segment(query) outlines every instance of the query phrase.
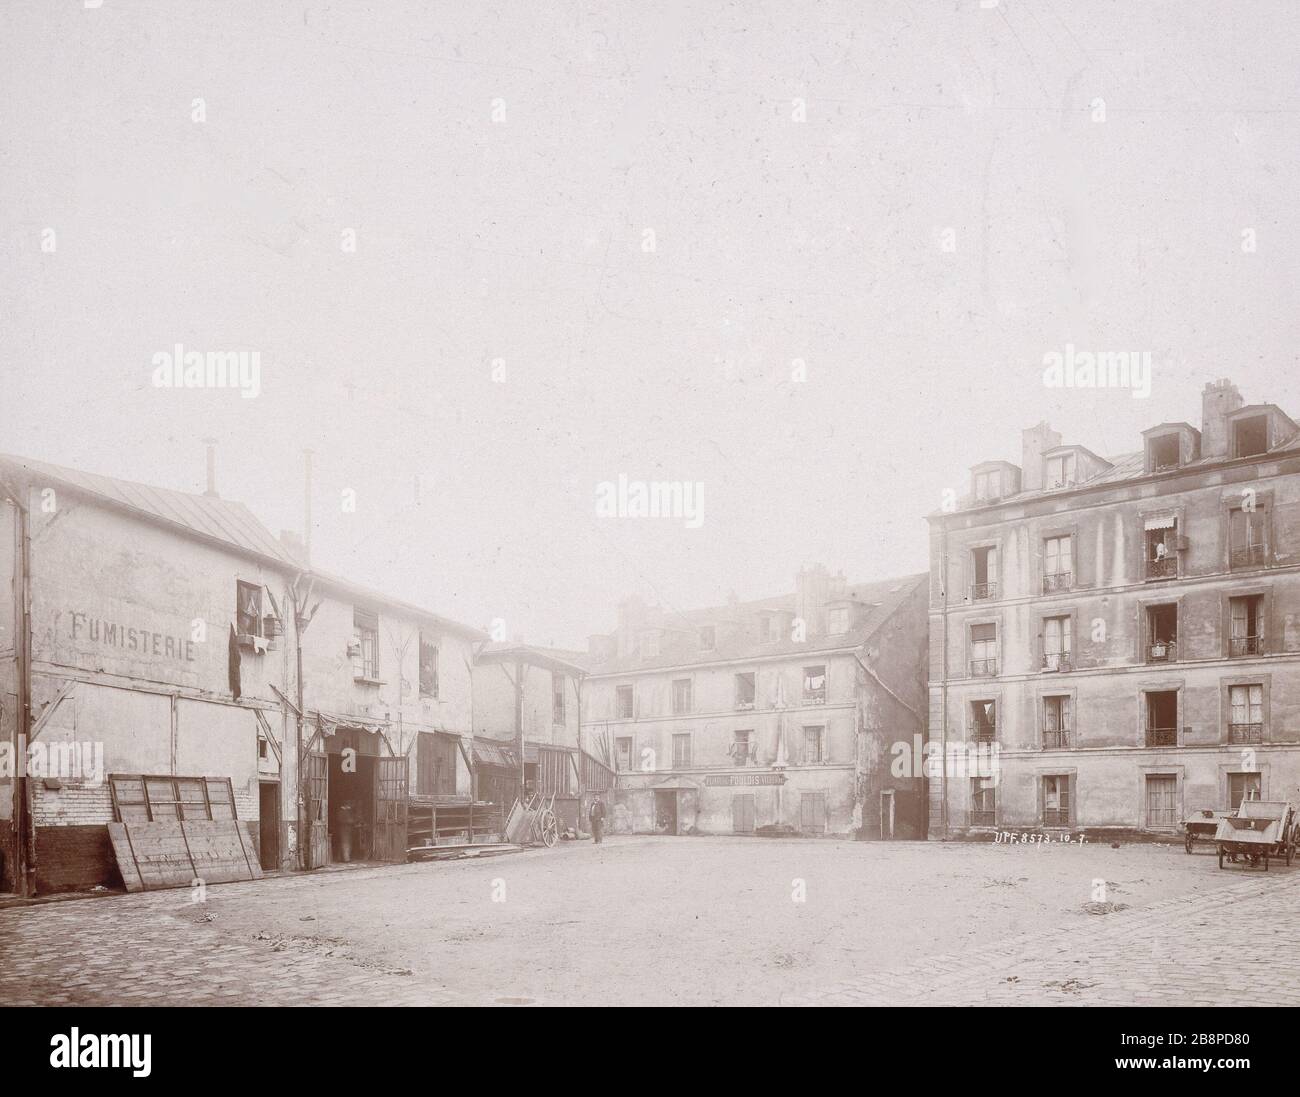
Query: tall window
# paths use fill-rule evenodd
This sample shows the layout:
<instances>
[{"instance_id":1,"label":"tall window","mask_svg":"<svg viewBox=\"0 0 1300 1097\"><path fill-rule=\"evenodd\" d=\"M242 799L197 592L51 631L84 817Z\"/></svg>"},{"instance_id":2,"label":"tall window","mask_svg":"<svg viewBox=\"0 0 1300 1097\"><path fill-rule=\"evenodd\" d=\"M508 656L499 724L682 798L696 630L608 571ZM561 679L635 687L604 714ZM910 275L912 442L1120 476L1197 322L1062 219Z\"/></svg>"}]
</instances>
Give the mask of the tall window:
<instances>
[{"instance_id":1,"label":"tall window","mask_svg":"<svg viewBox=\"0 0 1300 1097\"><path fill-rule=\"evenodd\" d=\"M996 700L976 700L971 702L971 737L978 743L991 743L996 741Z\"/></svg>"},{"instance_id":2,"label":"tall window","mask_svg":"<svg viewBox=\"0 0 1300 1097\"><path fill-rule=\"evenodd\" d=\"M419 683L419 691L422 696L437 698L439 690L438 665L439 650L436 640L429 638L422 632L420 636Z\"/></svg>"},{"instance_id":3,"label":"tall window","mask_svg":"<svg viewBox=\"0 0 1300 1097\"><path fill-rule=\"evenodd\" d=\"M736 673L734 677L735 685L735 706L739 709L752 709L755 703L756 693L756 683L755 672Z\"/></svg>"},{"instance_id":4,"label":"tall window","mask_svg":"<svg viewBox=\"0 0 1300 1097\"><path fill-rule=\"evenodd\" d=\"M730 750L730 754L735 764L743 766L749 764L752 758L754 750L753 734L752 730L739 730L733 732L733 740Z\"/></svg>"},{"instance_id":5,"label":"tall window","mask_svg":"<svg viewBox=\"0 0 1300 1097\"><path fill-rule=\"evenodd\" d=\"M633 738L629 737L617 737L615 741L615 764L617 772L629 772L632 767Z\"/></svg>"},{"instance_id":6,"label":"tall window","mask_svg":"<svg viewBox=\"0 0 1300 1097\"><path fill-rule=\"evenodd\" d=\"M1176 776L1151 774L1146 777L1147 813L1147 827L1155 829L1169 829L1175 827L1178 823L1176 803Z\"/></svg>"},{"instance_id":7,"label":"tall window","mask_svg":"<svg viewBox=\"0 0 1300 1097\"><path fill-rule=\"evenodd\" d=\"M692 711L692 679L676 679L672 683L672 710L675 715L687 714Z\"/></svg>"},{"instance_id":8,"label":"tall window","mask_svg":"<svg viewBox=\"0 0 1300 1097\"><path fill-rule=\"evenodd\" d=\"M996 548L992 546L982 546L972 550L972 563L973 575L971 593L972 600L981 600L997 598L997 561Z\"/></svg>"},{"instance_id":9,"label":"tall window","mask_svg":"<svg viewBox=\"0 0 1300 1097\"><path fill-rule=\"evenodd\" d=\"M824 752L824 726L807 726L803 728L804 736L804 764L820 764L825 761Z\"/></svg>"},{"instance_id":10,"label":"tall window","mask_svg":"<svg viewBox=\"0 0 1300 1097\"><path fill-rule=\"evenodd\" d=\"M562 725L566 722L566 680L563 674L553 672L552 679L552 694L553 724Z\"/></svg>"},{"instance_id":11,"label":"tall window","mask_svg":"<svg viewBox=\"0 0 1300 1097\"><path fill-rule=\"evenodd\" d=\"M1001 496L1001 471L986 471L974 475L974 496L977 501L995 500Z\"/></svg>"},{"instance_id":12,"label":"tall window","mask_svg":"<svg viewBox=\"0 0 1300 1097\"><path fill-rule=\"evenodd\" d=\"M354 608L353 659L354 677L376 682L379 676L378 659L378 614Z\"/></svg>"},{"instance_id":13,"label":"tall window","mask_svg":"<svg viewBox=\"0 0 1300 1097\"><path fill-rule=\"evenodd\" d=\"M972 624L970 633L971 655L970 674L975 677L992 676L997 675L997 646L996 625L992 623Z\"/></svg>"},{"instance_id":14,"label":"tall window","mask_svg":"<svg viewBox=\"0 0 1300 1097\"><path fill-rule=\"evenodd\" d=\"M1066 695L1044 697L1043 702L1044 709L1043 744L1044 749L1067 749L1070 744L1070 697Z\"/></svg>"},{"instance_id":15,"label":"tall window","mask_svg":"<svg viewBox=\"0 0 1300 1097\"><path fill-rule=\"evenodd\" d=\"M1265 510L1260 505L1251 509L1235 508L1229 512L1230 560L1231 567L1257 566L1266 562L1265 533Z\"/></svg>"},{"instance_id":16,"label":"tall window","mask_svg":"<svg viewBox=\"0 0 1300 1097\"><path fill-rule=\"evenodd\" d=\"M1145 745L1149 747L1176 746L1178 739L1178 693L1172 691L1150 691L1145 694L1146 708L1146 724Z\"/></svg>"},{"instance_id":17,"label":"tall window","mask_svg":"<svg viewBox=\"0 0 1300 1097\"><path fill-rule=\"evenodd\" d=\"M1070 826L1070 775L1051 775L1043 777L1043 826Z\"/></svg>"},{"instance_id":18,"label":"tall window","mask_svg":"<svg viewBox=\"0 0 1300 1097\"><path fill-rule=\"evenodd\" d=\"M659 634L655 632L642 633L639 639L639 652L642 659L657 658L660 653Z\"/></svg>"},{"instance_id":19,"label":"tall window","mask_svg":"<svg viewBox=\"0 0 1300 1097\"><path fill-rule=\"evenodd\" d=\"M1071 618L1067 616L1045 618L1044 626L1043 667L1048 670L1059 670L1062 666L1070 664L1072 636Z\"/></svg>"},{"instance_id":20,"label":"tall window","mask_svg":"<svg viewBox=\"0 0 1300 1097\"><path fill-rule=\"evenodd\" d=\"M815 703L824 703L826 699L826 665L816 665L803 667L803 695L805 701Z\"/></svg>"},{"instance_id":21,"label":"tall window","mask_svg":"<svg viewBox=\"0 0 1300 1097\"><path fill-rule=\"evenodd\" d=\"M1176 659L1177 647L1177 603L1147 606L1147 662L1168 662Z\"/></svg>"},{"instance_id":22,"label":"tall window","mask_svg":"<svg viewBox=\"0 0 1300 1097\"><path fill-rule=\"evenodd\" d=\"M971 782L971 797L972 809L971 826L993 826L996 820L996 788L993 777L972 777Z\"/></svg>"},{"instance_id":23,"label":"tall window","mask_svg":"<svg viewBox=\"0 0 1300 1097\"><path fill-rule=\"evenodd\" d=\"M1144 533L1146 579L1159 579L1177 577L1177 548L1178 526L1176 517L1170 516L1149 520Z\"/></svg>"},{"instance_id":24,"label":"tall window","mask_svg":"<svg viewBox=\"0 0 1300 1097\"><path fill-rule=\"evenodd\" d=\"M1072 557L1072 538L1068 536L1047 537L1043 542L1044 554L1044 593L1070 588L1072 581L1073 570Z\"/></svg>"},{"instance_id":25,"label":"tall window","mask_svg":"<svg viewBox=\"0 0 1300 1097\"><path fill-rule=\"evenodd\" d=\"M701 627L699 631L700 644L701 650L710 651L714 650L716 646L716 627L712 625Z\"/></svg>"},{"instance_id":26,"label":"tall window","mask_svg":"<svg viewBox=\"0 0 1300 1097\"><path fill-rule=\"evenodd\" d=\"M242 635L251 636L259 636L263 635L262 614L262 586L237 580L237 632Z\"/></svg>"},{"instance_id":27,"label":"tall window","mask_svg":"<svg viewBox=\"0 0 1300 1097\"><path fill-rule=\"evenodd\" d=\"M1264 600L1262 595L1230 598L1230 630L1229 651L1230 657L1237 657L1261 654L1264 649L1263 606Z\"/></svg>"},{"instance_id":28,"label":"tall window","mask_svg":"<svg viewBox=\"0 0 1300 1097\"><path fill-rule=\"evenodd\" d=\"M632 685L618 685L616 689L616 710L620 719L632 719L634 714L634 690Z\"/></svg>"},{"instance_id":29,"label":"tall window","mask_svg":"<svg viewBox=\"0 0 1300 1097\"><path fill-rule=\"evenodd\" d=\"M672 735L672 755L674 768L681 768L688 767L692 764L691 749L691 735L686 733Z\"/></svg>"},{"instance_id":30,"label":"tall window","mask_svg":"<svg viewBox=\"0 0 1300 1097\"><path fill-rule=\"evenodd\" d=\"M1229 790L1229 804L1231 809L1236 810L1243 800L1257 800L1261 798L1261 775L1257 772L1237 772L1228 774Z\"/></svg>"},{"instance_id":31,"label":"tall window","mask_svg":"<svg viewBox=\"0 0 1300 1097\"><path fill-rule=\"evenodd\" d=\"M1262 743L1263 717L1263 684L1231 685L1229 692L1230 714L1229 743Z\"/></svg>"},{"instance_id":32,"label":"tall window","mask_svg":"<svg viewBox=\"0 0 1300 1097\"><path fill-rule=\"evenodd\" d=\"M829 610L828 617L828 633L832 635L839 635L848 631L848 607L836 607Z\"/></svg>"},{"instance_id":33,"label":"tall window","mask_svg":"<svg viewBox=\"0 0 1300 1097\"><path fill-rule=\"evenodd\" d=\"M824 833L826 828L826 795L824 791L802 793L800 799L800 830L809 833Z\"/></svg>"}]
</instances>

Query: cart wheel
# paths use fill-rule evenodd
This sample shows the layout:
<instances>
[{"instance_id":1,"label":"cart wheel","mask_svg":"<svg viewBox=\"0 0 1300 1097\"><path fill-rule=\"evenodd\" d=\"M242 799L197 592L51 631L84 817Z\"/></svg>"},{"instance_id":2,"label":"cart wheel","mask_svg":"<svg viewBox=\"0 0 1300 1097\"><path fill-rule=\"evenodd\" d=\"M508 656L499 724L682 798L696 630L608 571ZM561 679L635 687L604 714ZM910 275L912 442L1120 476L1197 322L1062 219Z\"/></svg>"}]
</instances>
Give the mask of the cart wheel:
<instances>
[{"instance_id":1,"label":"cart wheel","mask_svg":"<svg viewBox=\"0 0 1300 1097\"><path fill-rule=\"evenodd\" d=\"M545 845L549 848L554 846L558 840L558 830L556 818L553 812L547 811L543 813L542 822L542 839Z\"/></svg>"},{"instance_id":2,"label":"cart wheel","mask_svg":"<svg viewBox=\"0 0 1300 1097\"><path fill-rule=\"evenodd\" d=\"M1193 846L1194 840L1192 835L1189 831L1185 837L1185 850L1187 854L1191 854L1193 851Z\"/></svg>"},{"instance_id":3,"label":"cart wheel","mask_svg":"<svg viewBox=\"0 0 1300 1097\"><path fill-rule=\"evenodd\" d=\"M1223 848L1220 844L1217 848L1218 866L1222 871L1224 865L1224 852Z\"/></svg>"}]
</instances>

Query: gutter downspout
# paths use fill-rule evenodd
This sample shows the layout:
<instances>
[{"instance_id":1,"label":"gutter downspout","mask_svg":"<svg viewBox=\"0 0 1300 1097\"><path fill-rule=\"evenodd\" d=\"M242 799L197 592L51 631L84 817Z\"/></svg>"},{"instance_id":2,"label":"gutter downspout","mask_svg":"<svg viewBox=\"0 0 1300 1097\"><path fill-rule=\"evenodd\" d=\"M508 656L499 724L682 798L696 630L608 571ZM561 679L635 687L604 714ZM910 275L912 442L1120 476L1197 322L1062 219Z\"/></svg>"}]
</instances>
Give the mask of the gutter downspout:
<instances>
[{"instance_id":1,"label":"gutter downspout","mask_svg":"<svg viewBox=\"0 0 1300 1097\"><path fill-rule=\"evenodd\" d=\"M941 817L944 841L949 839L948 741L948 689L949 667L948 634L948 573L949 565L947 516L940 518L942 523L941 546L942 559L941 576L941 620L942 675L941 682L942 710L942 794Z\"/></svg>"}]
</instances>

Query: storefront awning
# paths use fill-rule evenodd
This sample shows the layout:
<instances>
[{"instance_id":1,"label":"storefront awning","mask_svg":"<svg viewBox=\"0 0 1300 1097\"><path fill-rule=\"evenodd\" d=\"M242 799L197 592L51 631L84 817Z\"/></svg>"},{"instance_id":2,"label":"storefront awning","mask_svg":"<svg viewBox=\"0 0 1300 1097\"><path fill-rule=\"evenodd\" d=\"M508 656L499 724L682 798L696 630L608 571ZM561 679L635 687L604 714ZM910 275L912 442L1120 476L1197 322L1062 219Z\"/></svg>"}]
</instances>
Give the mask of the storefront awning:
<instances>
[{"instance_id":1,"label":"storefront awning","mask_svg":"<svg viewBox=\"0 0 1300 1097\"><path fill-rule=\"evenodd\" d=\"M517 752L511 746L492 740L476 738L473 743L473 756L475 765L494 766L518 771L520 765Z\"/></svg>"},{"instance_id":2,"label":"storefront awning","mask_svg":"<svg viewBox=\"0 0 1300 1097\"><path fill-rule=\"evenodd\" d=\"M1170 529L1175 528L1177 521L1176 515L1166 515L1158 517L1148 518L1145 522L1144 528L1148 531Z\"/></svg>"}]
</instances>

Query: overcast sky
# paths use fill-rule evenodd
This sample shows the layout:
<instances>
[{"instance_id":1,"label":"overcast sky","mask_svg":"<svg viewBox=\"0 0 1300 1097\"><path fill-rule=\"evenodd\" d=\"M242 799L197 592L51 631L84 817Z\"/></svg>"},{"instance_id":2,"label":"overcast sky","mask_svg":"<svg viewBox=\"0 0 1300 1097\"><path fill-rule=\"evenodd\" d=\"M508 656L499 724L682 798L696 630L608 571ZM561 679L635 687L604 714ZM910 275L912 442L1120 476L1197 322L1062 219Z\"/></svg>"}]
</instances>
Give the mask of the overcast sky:
<instances>
[{"instance_id":1,"label":"overcast sky","mask_svg":"<svg viewBox=\"0 0 1300 1097\"><path fill-rule=\"evenodd\" d=\"M629 592L678 609L787 591L800 564L817 559L861 582L926 568L927 514L984 458L1019 459L1019 431L1041 419L1102 455L1140 449L1139 431L1162 420L1198 420L1203 382L1230 375L1246 396L1300 414L1296 305L1300 176L1300 4L1014 0L697 3L347 3L7 0L0 12L0 254L0 450L180 489L203 490L203 436L219 438L218 487L275 529L303 527L303 448L315 450L314 562L476 625L498 616L531 642L573 644L612 626L615 602ZM1044 387L1043 355L1065 347L1151 352L1152 394ZM152 356L177 344L202 351L259 350L261 394L154 387ZM596 516L596 485L619 478L703 482L704 522Z\"/></svg>"}]
</instances>

